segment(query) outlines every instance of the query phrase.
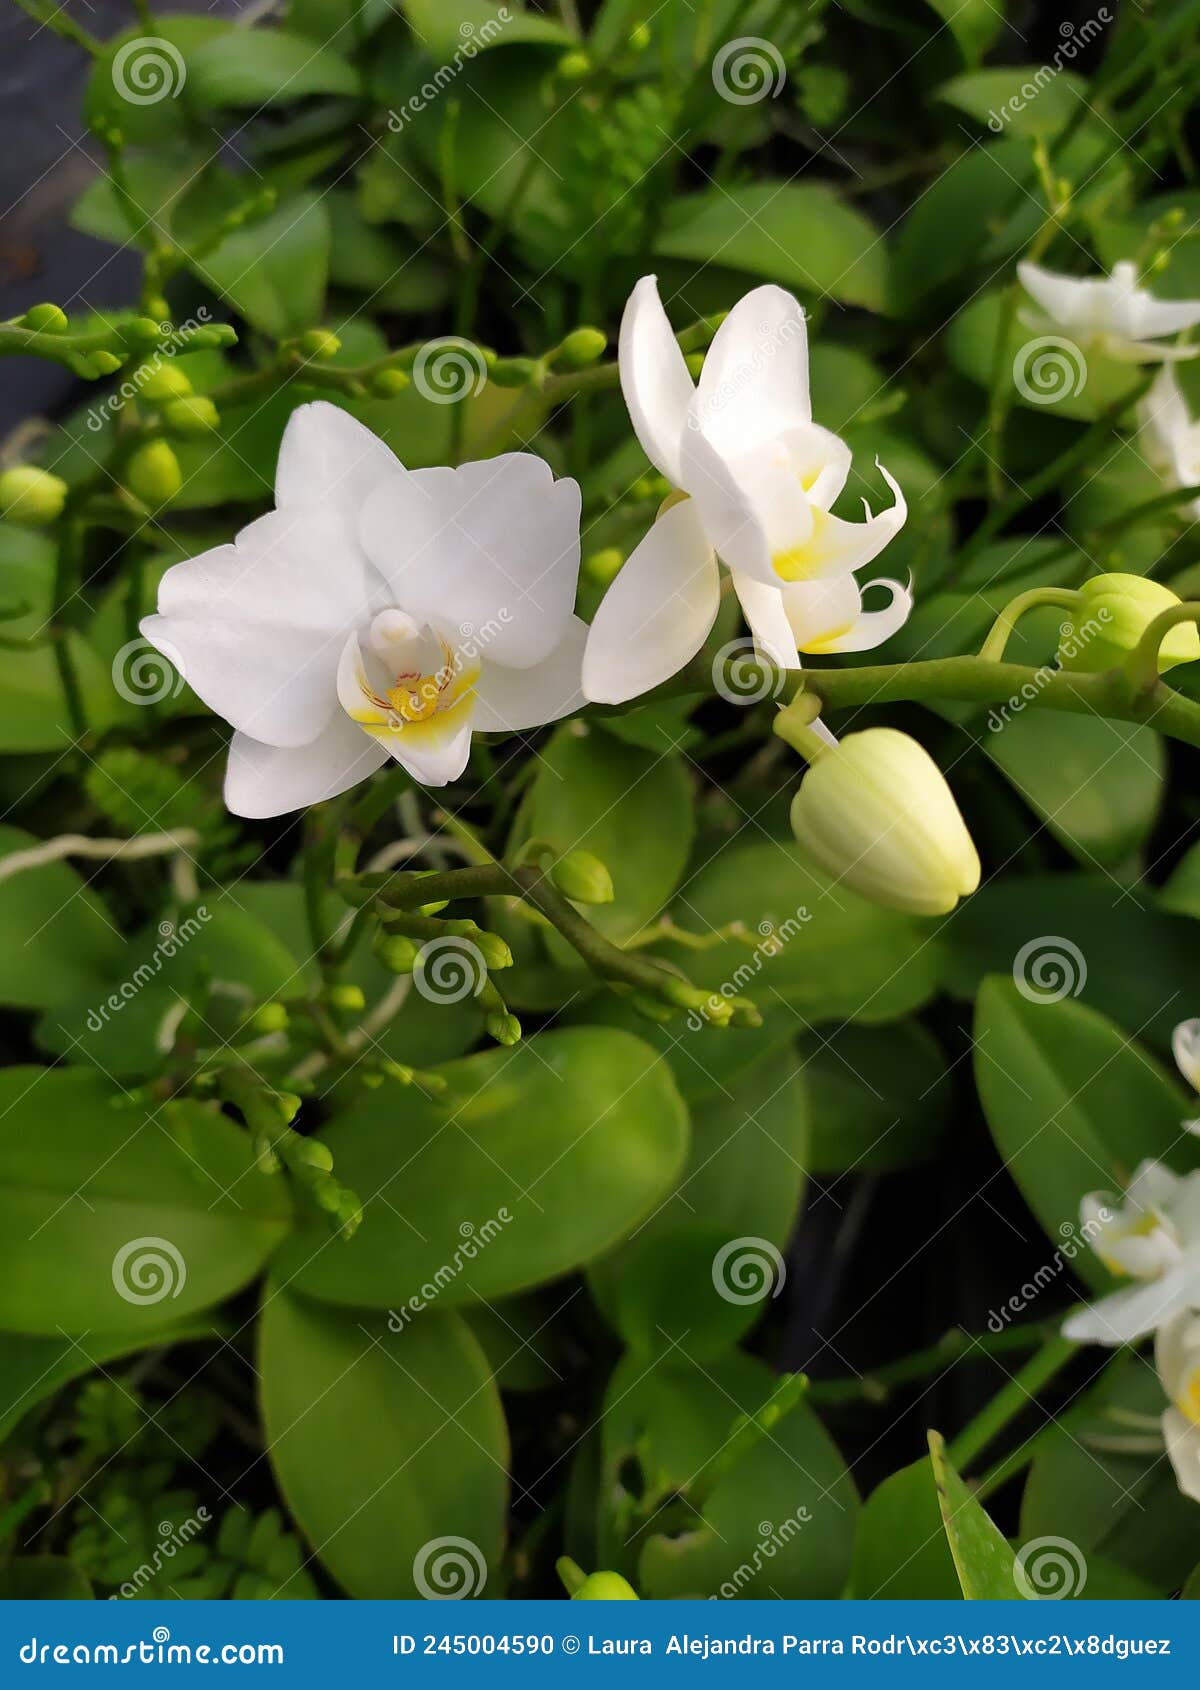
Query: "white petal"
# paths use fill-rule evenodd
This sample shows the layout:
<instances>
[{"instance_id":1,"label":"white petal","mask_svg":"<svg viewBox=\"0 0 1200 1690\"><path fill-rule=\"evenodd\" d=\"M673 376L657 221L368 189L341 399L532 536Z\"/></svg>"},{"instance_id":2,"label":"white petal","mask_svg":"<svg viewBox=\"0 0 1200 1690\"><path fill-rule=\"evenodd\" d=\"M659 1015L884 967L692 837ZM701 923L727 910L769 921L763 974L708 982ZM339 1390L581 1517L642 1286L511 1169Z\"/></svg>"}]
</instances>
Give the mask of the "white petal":
<instances>
[{"instance_id":1,"label":"white petal","mask_svg":"<svg viewBox=\"0 0 1200 1690\"><path fill-rule=\"evenodd\" d=\"M746 457L731 458L715 446L701 430L688 428L682 449L682 485L694 499L712 546L730 569L749 575L772 587L781 584L772 561L776 555L791 553L812 539L815 511L802 486L784 443L778 441Z\"/></svg>"},{"instance_id":2,"label":"white petal","mask_svg":"<svg viewBox=\"0 0 1200 1690\"><path fill-rule=\"evenodd\" d=\"M878 578L868 584L867 591L886 588L889 598L885 607L860 611L856 619L842 633L835 630L817 635L806 642L797 634L798 647L803 651L818 653L837 653L867 651L881 645L905 623L911 611L913 601L910 589L894 579ZM785 595L792 615L792 595L799 592L808 593L830 589L844 593L852 577L840 576L791 588ZM855 590L861 608L861 595L855 582Z\"/></svg>"},{"instance_id":3,"label":"white petal","mask_svg":"<svg viewBox=\"0 0 1200 1690\"><path fill-rule=\"evenodd\" d=\"M547 463L532 454L515 453L458 467L420 470L389 478L368 497L359 522L364 547L391 590L396 605L419 622L428 622L454 643L467 642L506 666L526 667L542 660L560 642L572 613L578 572L580 491L573 479L555 480Z\"/></svg>"},{"instance_id":4,"label":"white petal","mask_svg":"<svg viewBox=\"0 0 1200 1690\"><path fill-rule=\"evenodd\" d=\"M1200 1316L1190 1309L1175 1316L1160 1327L1155 1335L1154 1347L1155 1365L1166 1394L1173 1399L1177 1399L1200 1361Z\"/></svg>"},{"instance_id":5,"label":"white petal","mask_svg":"<svg viewBox=\"0 0 1200 1690\"><path fill-rule=\"evenodd\" d=\"M1181 1492L1193 1500L1200 1501L1200 1428L1191 1422L1174 1406L1164 1411L1161 1424L1167 1451Z\"/></svg>"},{"instance_id":6,"label":"white petal","mask_svg":"<svg viewBox=\"0 0 1200 1690\"><path fill-rule=\"evenodd\" d=\"M621 387L635 433L651 463L676 486L681 485L679 449L695 388L659 297L656 276L649 275L637 281L623 312L619 338L618 357Z\"/></svg>"},{"instance_id":7,"label":"white petal","mask_svg":"<svg viewBox=\"0 0 1200 1690\"><path fill-rule=\"evenodd\" d=\"M714 443L746 452L774 436L812 421L806 317L798 301L783 289L770 284L752 290L735 305L717 331L705 358L688 426L702 427Z\"/></svg>"},{"instance_id":8,"label":"white petal","mask_svg":"<svg viewBox=\"0 0 1200 1690\"><path fill-rule=\"evenodd\" d=\"M1018 278L1026 291L1057 324L1068 327L1074 326L1086 313L1098 287L1104 287L1106 282L1093 279L1083 279L1051 271L1029 261L1021 261L1017 266Z\"/></svg>"},{"instance_id":9,"label":"white petal","mask_svg":"<svg viewBox=\"0 0 1200 1690\"><path fill-rule=\"evenodd\" d=\"M862 595L858 584L852 572L817 580L797 583L783 588L781 598L798 651L818 654L839 648L835 642L852 633L862 618Z\"/></svg>"},{"instance_id":10,"label":"white petal","mask_svg":"<svg viewBox=\"0 0 1200 1690\"><path fill-rule=\"evenodd\" d=\"M780 668L795 669L802 667L795 637L786 612L783 593L779 587L766 584L754 577L738 571L732 571L732 582L744 615L760 654Z\"/></svg>"},{"instance_id":11,"label":"white petal","mask_svg":"<svg viewBox=\"0 0 1200 1690\"><path fill-rule=\"evenodd\" d=\"M267 743L288 747L308 743L328 721L334 706L334 674L346 631L362 618L379 587L354 537L329 504L268 514L242 530L233 543L172 566L160 582L157 614L142 620L143 635L172 659L198 696L233 726Z\"/></svg>"},{"instance_id":12,"label":"white petal","mask_svg":"<svg viewBox=\"0 0 1200 1690\"><path fill-rule=\"evenodd\" d=\"M403 467L388 446L368 428L339 407L324 401L313 401L292 411L282 438L276 471L275 496L278 509L321 501L335 504L351 523L368 495L386 477L403 472Z\"/></svg>"},{"instance_id":13,"label":"white petal","mask_svg":"<svg viewBox=\"0 0 1200 1690\"><path fill-rule=\"evenodd\" d=\"M1196 1289L1195 1274L1178 1267L1156 1280L1127 1287L1075 1313L1064 1324L1062 1334L1073 1341L1102 1343L1113 1345L1132 1342L1154 1331L1173 1315L1188 1307L1189 1298Z\"/></svg>"},{"instance_id":14,"label":"white petal","mask_svg":"<svg viewBox=\"0 0 1200 1690\"><path fill-rule=\"evenodd\" d=\"M338 710L320 735L308 745L283 749L266 745L241 732L233 734L225 776L225 804L233 814L254 819L281 815L336 796L367 777L387 760L387 752L370 740Z\"/></svg>"},{"instance_id":15,"label":"white petal","mask_svg":"<svg viewBox=\"0 0 1200 1690\"><path fill-rule=\"evenodd\" d=\"M1131 315L1130 331L1134 338L1143 340L1172 335L1200 323L1200 300L1158 300L1146 290L1140 289L1133 295Z\"/></svg>"},{"instance_id":16,"label":"white petal","mask_svg":"<svg viewBox=\"0 0 1200 1690\"><path fill-rule=\"evenodd\" d=\"M581 710L585 702L581 688L581 667L589 629L581 619L572 616L565 636L545 660L527 669L512 669L485 660L476 689L475 732L518 731L546 724Z\"/></svg>"},{"instance_id":17,"label":"white petal","mask_svg":"<svg viewBox=\"0 0 1200 1690\"><path fill-rule=\"evenodd\" d=\"M1179 1070L1195 1091L1200 1092L1200 1019L1189 1019L1176 1026L1172 1036L1172 1050Z\"/></svg>"},{"instance_id":18,"label":"white petal","mask_svg":"<svg viewBox=\"0 0 1200 1690\"><path fill-rule=\"evenodd\" d=\"M693 502L686 499L670 507L657 521L623 566L600 605L590 629L583 662L582 683L585 696L594 702L619 703L648 691L677 672L698 651L715 621L720 597L718 568Z\"/></svg>"},{"instance_id":19,"label":"white petal","mask_svg":"<svg viewBox=\"0 0 1200 1690\"><path fill-rule=\"evenodd\" d=\"M877 465L894 496L893 507L874 516L868 514L864 523L849 522L828 513L818 512L811 538L789 553L775 552L773 561L776 572L786 581L811 580L857 570L872 562L902 528L907 518L907 505L899 485L882 465Z\"/></svg>"}]
</instances>

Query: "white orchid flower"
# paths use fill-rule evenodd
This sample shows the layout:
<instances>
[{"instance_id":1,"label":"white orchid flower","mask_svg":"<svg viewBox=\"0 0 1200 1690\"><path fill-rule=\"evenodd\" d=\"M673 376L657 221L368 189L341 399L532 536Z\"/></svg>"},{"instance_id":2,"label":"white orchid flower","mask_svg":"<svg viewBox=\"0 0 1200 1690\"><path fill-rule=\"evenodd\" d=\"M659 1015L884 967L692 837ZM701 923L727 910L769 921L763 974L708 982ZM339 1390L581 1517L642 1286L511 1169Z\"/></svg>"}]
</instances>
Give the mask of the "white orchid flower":
<instances>
[{"instance_id":1,"label":"white orchid flower","mask_svg":"<svg viewBox=\"0 0 1200 1690\"><path fill-rule=\"evenodd\" d=\"M459 467L408 471L374 433L332 404L316 402L298 408L289 419L277 461L275 510L243 528L234 541L171 567L160 582L158 613L142 620L141 633L177 666L199 698L234 727L224 795L231 812L252 818L278 815L339 794L393 758L425 785L444 785L466 768L472 732L520 730L554 720L580 707L579 675L586 628L573 614L579 555L580 490L531 454L517 453Z\"/></svg>"},{"instance_id":2,"label":"white orchid flower","mask_svg":"<svg viewBox=\"0 0 1200 1690\"><path fill-rule=\"evenodd\" d=\"M902 527L908 513L901 489L880 465L895 501L890 509L857 524L830 514L850 472L851 452L840 437L812 422L806 322L798 301L775 285L754 289L731 310L714 338L695 386L659 298L655 276L638 281L623 312L619 348L620 380L635 432L650 461L679 491L665 503L651 531L629 557L595 614L584 659L583 687L589 699L616 704L644 692L675 674L701 647L715 620L721 595L717 557L726 565L757 643L777 665L798 668L802 650L855 650L878 644L903 622L911 602L907 590L891 582L888 607L865 615L851 573L871 562Z\"/></svg>"},{"instance_id":3,"label":"white orchid flower","mask_svg":"<svg viewBox=\"0 0 1200 1690\"><path fill-rule=\"evenodd\" d=\"M1075 1341L1114 1344L1128 1343L1153 1331L1181 1310L1200 1305L1200 1171L1181 1177L1158 1162L1147 1160L1138 1167L1122 1202L1107 1193L1091 1193L1081 1202L1081 1230L1095 1252L1113 1274L1132 1277L1137 1282L1072 1315L1064 1324L1063 1335Z\"/></svg>"},{"instance_id":4,"label":"white orchid flower","mask_svg":"<svg viewBox=\"0 0 1200 1690\"><path fill-rule=\"evenodd\" d=\"M1172 1037L1172 1050L1177 1065L1181 1073L1195 1092L1200 1093L1200 1019L1191 1019L1176 1025ZM1186 1130L1200 1136L1200 1119L1189 1119L1182 1123Z\"/></svg>"},{"instance_id":5,"label":"white orchid flower","mask_svg":"<svg viewBox=\"0 0 1200 1690\"><path fill-rule=\"evenodd\" d=\"M1060 328L1080 342L1096 344L1102 352L1117 361L1135 363L1195 357L1200 347L1181 348L1163 343L1160 337L1170 336L1200 323L1200 300L1157 300L1147 289L1137 286L1137 267L1130 261L1117 262L1110 277L1080 278L1052 271L1026 260L1017 265L1018 280L1045 314L1049 324ZM1030 326L1048 326L1040 321Z\"/></svg>"},{"instance_id":6,"label":"white orchid flower","mask_svg":"<svg viewBox=\"0 0 1200 1690\"><path fill-rule=\"evenodd\" d=\"M1200 422L1192 418L1173 369L1165 364L1148 392L1138 404L1138 442L1146 460L1170 488L1200 486ZM1186 506L1192 517L1200 517L1200 497Z\"/></svg>"},{"instance_id":7,"label":"white orchid flower","mask_svg":"<svg viewBox=\"0 0 1200 1690\"><path fill-rule=\"evenodd\" d=\"M1155 1361L1160 1380L1171 1405L1163 1412L1161 1424L1167 1451L1181 1491L1194 1500L1200 1501L1200 1316L1189 1310L1176 1315L1158 1330L1155 1340Z\"/></svg>"}]
</instances>

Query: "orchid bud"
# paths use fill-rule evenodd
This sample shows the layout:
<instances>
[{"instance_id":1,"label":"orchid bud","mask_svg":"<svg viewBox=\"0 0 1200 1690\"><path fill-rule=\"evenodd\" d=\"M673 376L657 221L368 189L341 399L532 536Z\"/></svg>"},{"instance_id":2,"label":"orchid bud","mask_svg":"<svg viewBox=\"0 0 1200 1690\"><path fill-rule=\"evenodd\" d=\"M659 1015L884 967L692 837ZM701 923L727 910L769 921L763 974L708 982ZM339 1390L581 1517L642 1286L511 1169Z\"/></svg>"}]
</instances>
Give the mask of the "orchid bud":
<instances>
[{"instance_id":1,"label":"orchid bud","mask_svg":"<svg viewBox=\"0 0 1200 1690\"><path fill-rule=\"evenodd\" d=\"M310 358L323 361L333 358L341 349L341 341L337 335L328 330L318 328L306 331L299 337L297 344L301 352Z\"/></svg>"},{"instance_id":2,"label":"orchid bud","mask_svg":"<svg viewBox=\"0 0 1200 1690\"><path fill-rule=\"evenodd\" d=\"M164 362L147 365L135 373L131 379L140 396L153 403L163 403L192 394L192 384L185 372L172 364Z\"/></svg>"},{"instance_id":3,"label":"orchid bud","mask_svg":"<svg viewBox=\"0 0 1200 1690\"><path fill-rule=\"evenodd\" d=\"M608 586L619 572L625 561L625 555L619 547L606 547L588 555L583 564L583 572L589 580L600 586Z\"/></svg>"},{"instance_id":4,"label":"orchid bud","mask_svg":"<svg viewBox=\"0 0 1200 1690\"><path fill-rule=\"evenodd\" d=\"M928 753L911 737L890 728L874 728L850 734L815 758L791 805L791 826L798 841L837 881L877 904L921 915L945 914L979 885L981 863L946 780Z\"/></svg>"},{"instance_id":5,"label":"orchid bud","mask_svg":"<svg viewBox=\"0 0 1200 1690\"><path fill-rule=\"evenodd\" d=\"M29 309L21 319L21 326L31 331L54 334L65 332L68 326L68 319L61 307L52 303L41 303Z\"/></svg>"},{"instance_id":6,"label":"orchid bud","mask_svg":"<svg viewBox=\"0 0 1200 1690\"><path fill-rule=\"evenodd\" d=\"M219 427L220 416L216 406L211 399L200 395L192 395L173 400L166 407L164 416L167 426L174 432L185 435L211 432Z\"/></svg>"},{"instance_id":7,"label":"orchid bud","mask_svg":"<svg viewBox=\"0 0 1200 1690\"><path fill-rule=\"evenodd\" d=\"M637 1593L623 1577L615 1572L601 1571L589 1575L584 1582L572 1595L571 1600L639 1600Z\"/></svg>"},{"instance_id":8,"label":"orchid bud","mask_svg":"<svg viewBox=\"0 0 1200 1690\"><path fill-rule=\"evenodd\" d=\"M1107 574L1093 577L1078 590L1078 605L1064 616L1058 653L1058 665L1066 671L1100 673L1121 664L1137 646L1144 632L1159 614L1181 603L1177 595L1162 584L1134 574ZM1159 647L1158 666L1160 674L1176 664L1200 659L1200 633L1194 623L1179 623L1166 634Z\"/></svg>"},{"instance_id":9,"label":"orchid bud","mask_svg":"<svg viewBox=\"0 0 1200 1690\"><path fill-rule=\"evenodd\" d=\"M611 902L615 896L610 872L600 859L588 851L576 849L568 852L554 863L549 872L551 881L564 896L578 903L593 905Z\"/></svg>"},{"instance_id":10,"label":"orchid bud","mask_svg":"<svg viewBox=\"0 0 1200 1690\"><path fill-rule=\"evenodd\" d=\"M581 327L569 333L558 347L557 360L571 368L583 368L593 363L602 356L607 346L607 336L600 330L593 327Z\"/></svg>"},{"instance_id":11,"label":"orchid bud","mask_svg":"<svg viewBox=\"0 0 1200 1690\"><path fill-rule=\"evenodd\" d=\"M31 465L14 466L0 474L0 512L5 518L30 527L41 527L53 523L61 514L68 491L67 485L61 478Z\"/></svg>"},{"instance_id":12,"label":"orchid bud","mask_svg":"<svg viewBox=\"0 0 1200 1690\"><path fill-rule=\"evenodd\" d=\"M366 1007L365 995L361 987L352 983L336 983L327 987L324 996L329 1007L337 1011L349 1013L361 1013Z\"/></svg>"},{"instance_id":13,"label":"orchid bud","mask_svg":"<svg viewBox=\"0 0 1200 1690\"><path fill-rule=\"evenodd\" d=\"M124 478L126 485L144 504L153 507L164 504L177 495L182 486L182 475L178 461L170 446L164 441L156 440L143 445L130 459Z\"/></svg>"},{"instance_id":14,"label":"orchid bud","mask_svg":"<svg viewBox=\"0 0 1200 1690\"><path fill-rule=\"evenodd\" d=\"M386 969L398 975L412 973L421 950L417 943L406 935L381 933L373 948L377 958Z\"/></svg>"},{"instance_id":15,"label":"orchid bud","mask_svg":"<svg viewBox=\"0 0 1200 1690\"><path fill-rule=\"evenodd\" d=\"M391 398L406 390L411 384L411 377L399 368L386 368L375 373L369 380L370 391L375 395L382 398Z\"/></svg>"},{"instance_id":16,"label":"orchid bud","mask_svg":"<svg viewBox=\"0 0 1200 1690\"><path fill-rule=\"evenodd\" d=\"M494 1041L503 1046L514 1046L521 1040L522 1029L518 1018L510 1013L493 1012L485 1017L486 1030Z\"/></svg>"}]
</instances>

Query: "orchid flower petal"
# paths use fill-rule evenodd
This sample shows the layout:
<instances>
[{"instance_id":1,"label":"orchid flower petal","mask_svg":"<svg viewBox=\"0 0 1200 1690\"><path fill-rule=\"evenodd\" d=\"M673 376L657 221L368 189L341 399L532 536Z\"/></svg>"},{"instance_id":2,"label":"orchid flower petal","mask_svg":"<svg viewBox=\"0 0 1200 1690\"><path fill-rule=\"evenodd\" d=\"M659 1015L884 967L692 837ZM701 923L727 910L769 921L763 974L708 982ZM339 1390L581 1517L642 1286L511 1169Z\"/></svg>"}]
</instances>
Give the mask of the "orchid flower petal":
<instances>
[{"instance_id":1,"label":"orchid flower petal","mask_svg":"<svg viewBox=\"0 0 1200 1690\"><path fill-rule=\"evenodd\" d=\"M637 437L651 463L675 486L682 486L679 451L695 388L658 293L656 276L647 275L635 285L624 310L619 334L618 361L622 392Z\"/></svg>"},{"instance_id":2,"label":"orchid flower petal","mask_svg":"<svg viewBox=\"0 0 1200 1690\"><path fill-rule=\"evenodd\" d=\"M581 668L589 629L581 619L572 615L563 639L542 662L528 669L510 668L485 660L476 689L475 732L516 732L555 721L581 710L585 702L581 686Z\"/></svg>"},{"instance_id":3,"label":"orchid flower petal","mask_svg":"<svg viewBox=\"0 0 1200 1690\"><path fill-rule=\"evenodd\" d=\"M282 748L264 744L239 731L233 734L225 776L224 801L231 813L253 820L278 816L336 796L366 778L387 760L386 750L370 741L341 711L336 711L317 738L304 746Z\"/></svg>"},{"instance_id":4,"label":"orchid flower petal","mask_svg":"<svg viewBox=\"0 0 1200 1690\"><path fill-rule=\"evenodd\" d=\"M749 453L789 429L812 423L806 317L798 301L783 289L770 284L751 290L734 306L720 326L705 357L688 425L702 428L717 448Z\"/></svg>"}]
</instances>

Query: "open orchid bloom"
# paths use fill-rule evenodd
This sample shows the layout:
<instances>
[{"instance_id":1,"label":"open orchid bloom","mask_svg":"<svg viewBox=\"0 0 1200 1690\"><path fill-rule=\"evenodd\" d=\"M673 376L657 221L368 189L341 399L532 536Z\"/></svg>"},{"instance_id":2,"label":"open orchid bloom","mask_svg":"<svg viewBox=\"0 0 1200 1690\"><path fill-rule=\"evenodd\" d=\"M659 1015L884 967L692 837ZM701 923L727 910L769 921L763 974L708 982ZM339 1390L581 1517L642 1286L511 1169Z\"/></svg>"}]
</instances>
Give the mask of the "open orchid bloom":
<instances>
[{"instance_id":1,"label":"open orchid bloom","mask_svg":"<svg viewBox=\"0 0 1200 1690\"><path fill-rule=\"evenodd\" d=\"M578 567L580 492L574 480L556 480L544 460L521 452L458 467L408 471L373 433L334 405L316 401L293 412L281 445L276 478L276 510L244 527L233 542L171 567L159 587L158 614L143 619L141 633L177 666L200 698L234 727L224 794L230 811L250 818L277 815L335 796L392 758L425 785L444 785L464 772L473 732L519 730L555 720L580 706L579 676L586 627L572 614Z\"/></svg>"},{"instance_id":2,"label":"open orchid bloom","mask_svg":"<svg viewBox=\"0 0 1200 1690\"><path fill-rule=\"evenodd\" d=\"M1160 340L1200 323L1200 300L1158 300L1146 289L1137 286L1137 267L1130 261L1117 262L1109 278L1079 278L1051 271L1024 260L1017 267L1019 281L1045 315L1031 326L1055 325L1081 342L1095 342L1103 353L1120 362L1139 363L1195 357L1200 347L1180 348Z\"/></svg>"},{"instance_id":3,"label":"open orchid bloom","mask_svg":"<svg viewBox=\"0 0 1200 1690\"><path fill-rule=\"evenodd\" d=\"M1095 1253L1114 1274L1131 1277L1138 1282L1072 1315L1063 1325L1064 1336L1077 1341L1116 1344L1130 1342L1154 1330L1181 1310L1200 1304L1200 1172L1180 1177L1160 1163L1145 1160L1137 1169L1121 1203L1101 1192L1088 1195L1081 1203L1081 1229Z\"/></svg>"},{"instance_id":4,"label":"open orchid bloom","mask_svg":"<svg viewBox=\"0 0 1200 1690\"><path fill-rule=\"evenodd\" d=\"M1165 364L1138 406L1138 442L1147 461L1170 487L1180 488L1200 485L1200 423L1192 418L1173 369ZM1192 517L1200 517L1200 498L1196 498L1187 508Z\"/></svg>"},{"instance_id":5,"label":"open orchid bloom","mask_svg":"<svg viewBox=\"0 0 1200 1690\"><path fill-rule=\"evenodd\" d=\"M899 486L880 465L895 501L891 508L858 524L830 514L852 467L850 450L840 438L811 420L806 320L798 302L780 287L762 286L743 297L720 326L694 385L657 292L653 275L638 281L623 313L619 349L620 381L636 434L652 463L678 489L621 570L594 618L584 661L583 690L595 701L622 702L659 684L681 669L702 645L717 615L720 587L717 558L728 567L751 629L766 655L782 667L799 667L801 651L859 650L877 644L905 619L910 602L907 591L891 582L888 608L864 614L852 573L873 561L903 525L908 511Z\"/></svg>"},{"instance_id":6,"label":"open orchid bloom","mask_svg":"<svg viewBox=\"0 0 1200 1690\"><path fill-rule=\"evenodd\" d=\"M1170 1405L1162 1414L1162 1429L1167 1450L1181 1491L1192 1499L1200 1501L1200 1315L1188 1309L1174 1316L1158 1330L1155 1340L1155 1364Z\"/></svg>"},{"instance_id":7,"label":"open orchid bloom","mask_svg":"<svg viewBox=\"0 0 1200 1690\"><path fill-rule=\"evenodd\" d=\"M1173 1031L1172 1048L1176 1063L1182 1075L1195 1092L1200 1093L1200 1019L1194 1018L1178 1024ZM1200 1135L1200 1119L1189 1119L1182 1122L1187 1131Z\"/></svg>"}]
</instances>

